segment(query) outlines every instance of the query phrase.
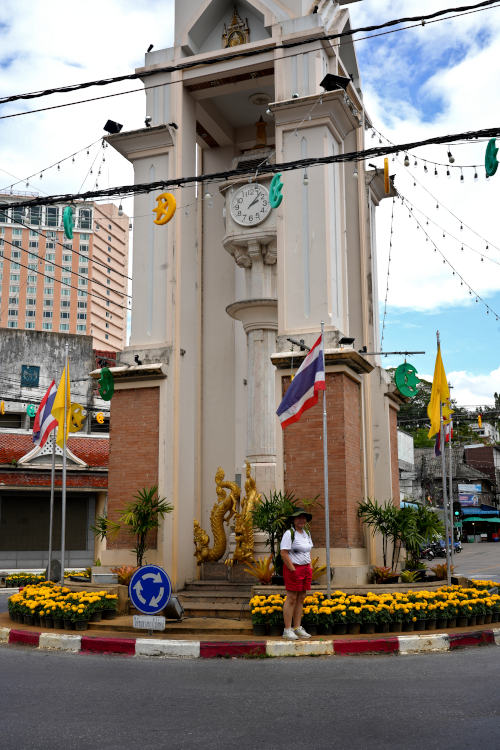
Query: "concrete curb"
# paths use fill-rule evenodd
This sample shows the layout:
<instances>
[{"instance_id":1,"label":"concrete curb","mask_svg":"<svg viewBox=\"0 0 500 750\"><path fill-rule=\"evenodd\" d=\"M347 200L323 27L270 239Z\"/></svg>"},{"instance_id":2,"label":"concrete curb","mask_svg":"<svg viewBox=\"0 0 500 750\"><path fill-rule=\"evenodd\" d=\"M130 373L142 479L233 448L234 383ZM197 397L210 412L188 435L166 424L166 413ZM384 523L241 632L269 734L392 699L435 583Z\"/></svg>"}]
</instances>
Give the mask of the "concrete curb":
<instances>
[{"instance_id":1,"label":"concrete curb","mask_svg":"<svg viewBox=\"0 0 500 750\"><path fill-rule=\"evenodd\" d=\"M142 638L112 638L10 629L2 627L0 631L0 645L30 645L46 651L64 651L74 653L96 653L146 657L179 657L184 658L316 656L364 654L384 654L407 655L432 652L443 652L463 648L491 645L500 646L500 628L449 634L439 633L424 635L402 635L380 638L304 641L273 640L269 641L235 641L161 640Z\"/></svg>"}]
</instances>

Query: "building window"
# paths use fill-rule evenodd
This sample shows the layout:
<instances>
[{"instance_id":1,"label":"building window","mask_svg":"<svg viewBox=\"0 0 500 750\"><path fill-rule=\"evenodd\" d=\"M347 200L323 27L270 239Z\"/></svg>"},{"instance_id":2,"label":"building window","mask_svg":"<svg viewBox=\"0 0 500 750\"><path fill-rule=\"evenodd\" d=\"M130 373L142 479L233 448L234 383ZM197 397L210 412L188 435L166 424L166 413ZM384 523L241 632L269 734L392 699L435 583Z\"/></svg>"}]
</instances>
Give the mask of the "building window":
<instances>
[{"instance_id":1,"label":"building window","mask_svg":"<svg viewBox=\"0 0 500 750\"><path fill-rule=\"evenodd\" d=\"M88 241L90 238L90 234L86 233L80 233L79 237L80 241L80 243L83 242Z\"/></svg>"},{"instance_id":2,"label":"building window","mask_svg":"<svg viewBox=\"0 0 500 750\"><path fill-rule=\"evenodd\" d=\"M14 282L15 281L19 281L19 279L20 277L18 273L14 273L11 271L10 276L10 280ZM11 262L11 268L12 270L13 265L19 265L17 264L12 264Z\"/></svg>"},{"instance_id":3,"label":"building window","mask_svg":"<svg viewBox=\"0 0 500 750\"><path fill-rule=\"evenodd\" d=\"M52 287L44 287L44 295L49 295L49 296L54 294L54 291Z\"/></svg>"},{"instance_id":4,"label":"building window","mask_svg":"<svg viewBox=\"0 0 500 750\"><path fill-rule=\"evenodd\" d=\"M45 233L46 238L54 240L57 238L57 232L56 232L52 230L47 230Z\"/></svg>"},{"instance_id":5,"label":"building window","mask_svg":"<svg viewBox=\"0 0 500 750\"><path fill-rule=\"evenodd\" d=\"M37 248L39 247L39 243L38 240L30 240L29 243L29 247L32 248Z\"/></svg>"},{"instance_id":6,"label":"building window","mask_svg":"<svg viewBox=\"0 0 500 750\"><path fill-rule=\"evenodd\" d=\"M0 222L4 223L8 223L8 215L7 210L0 210ZM3 232L3 227L2 229L2 234Z\"/></svg>"},{"instance_id":7,"label":"building window","mask_svg":"<svg viewBox=\"0 0 500 750\"><path fill-rule=\"evenodd\" d=\"M23 229L21 228L13 228L12 231L12 236L15 237L22 237L23 231Z\"/></svg>"},{"instance_id":8,"label":"building window","mask_svg":"<svg viewBox=\"0 0 500 750\"><path fill-rule=\"evenodd\" d=\"M37 280L37 276L35 275L28 275L27 280L28 284L36 284Z\"/></svg>"},{"instance_id":9,"label":"building window","mask_svg":"<svg viewBox=\"0 0 500 750\"><path fill-rule=\"evenodd\" d=\"M71 285L71 277L62 277L61 282L66 285Z\"/></svg>"},{"instance_id":10,"label":"building window","mask_svg":"<svg viewBox=\"0 0 500 750\"><path fill-rule=\"evenodd\" d=\"M38 264L36 263L28 263L28 270L35 271L37 271L38 267Z\"/></svg>"},{"instance_id":11,"label":"building window","mask_svg":"<svg viewBox=\"0 0 500 750\"><path fill-rule=\"evenodd\" d=\"M106 333L105 332L105 336L104 336L107 341L109 339L109 335Z\"/></svg>"},{"instance_id":12,"label":"building window","mask_svg":"<svg viewBox=\"0 0 500 750\"><path fill-rule=\"evenodd\" d=\"M18 250L12 250L11 253L11 258L14 258L19 259L21 255L21 252Z\"/></svg>"},{"instance_id":13,"label":"building window","mask_svg":"<svg viewBox=\"0 0 500 750\"><path fill-rule=\"evenodd\" d=\"M55 243L52 241L46 241L46 250L49 249L55 249Z\"/></svg>"},{"instance_id":14,"label":"building window","mask_svg":"<svg viewBox=\"0 0 500 750\"><path fill-rule=\"evenodd\" d=\"M9 305L18 305L18 297L16 296L13 296L9 297Z\"/></svg>"},{"instance_id":15,"label":"building window","mask_svg":"<svg viewBox=\"0 0 500 750\"><path fill-rule=\"evenodd\" d=\"M14 320L8 320L8 325L7 323L8 328L17 328L18 326L18 322Z\"/></svg>"},{"instance_id":16,"label":"building window","mask_svg":"<svg viewBox=\"0 0 500 750\"><path fill-rule=\"evenodd\" d=\"M36 315L36 311L34 310L26 310L25 312L26 318L31 317L35 317ZM34 303L34 300L33 301Z\"/></svg>"},{"instance_id":17,"label":"building window","mask_svg":"<svg viewBox=\"0 0 500 750\"><path fill-rule=\"evenodd\" d=\"M108 236L108 242L111 242L112 240L111 236L109 234Z\"/></svg>"},{"instance_id":18,"label":"building window","mask_svg":"<svg viewBox=\"0 0 500 750\"><path fill-rule=\"evenodd\" d=\"M36 299L31 298L27 298L26 301L26 305L29 306L36 306ZM28 293L32 293L34 292L29 292L29 288L28 290Z\"/></svg>"},{"instance_id":19,"label":"building window","mask_svg":"<svg viewBox=\"0 0 500 750\"><path fill-rule=\"evenodd\" d=\"M18 310L16 309L10 309L8 313L9 317L18 317Z\"/></svg>"},{"instance_id":20,"label":"building window","mask_svg":"<svg viewBox=\"0 0 500 750\"><path fill-rule=\"evenodd\" d=\"M68 289L61 289L60 293L61 295L61 297L66 296L70 296L70 290Z\"/></svg>"},{"instance_id":21,"label":"building window","mask_svg":"<svg viewBox=\"0 0 500 750\"><path fill-rule=\"evenodd\" d=\"M55 260L55 253L50 252L46 252L45 255L45 260L49 262L54 262Z\"/></svg>"},{"instance_id":22,"label":"building window","mask_svg":"<svg viewBox=\"0 0 500 750\"><path fill-rule=\"evenodd\" d=\"M106 302L106 306L108 307L110 306L110 302L108 299Z\"/></svg>"},{"instance_id":23,"label":"building window","mask_svg":"<svg viewBox=\"0 0 500 750\"><path fill-rule=\"evenodd\" d=\"M59 208L56 206L46 206L46 225L52 227L57 227L59 224Z\"/></svg>"},{"instance_id":24,"label":"building window","mask_svg":"<svg viewBox=\"0 0 500 750\"><path fill-rule=\"evenodd\" d=\"M79 301L78 300L77 306L78 304L78 308L82 309L86 309L87 307L87 302Z\"/></svg>"},{"instance_id":25,"label":"building window","mask_svg":"<svg viewBox=\"0 0 500 750\"><path fill-rule=\"evenodd\" d=\"M87 327L85 326L87 325L77 325L77 332L86 332Z\"/></svg>"},{"instance_id":26,"label":"building window","mask_svg":"<svg viewBox=\"0 0 500 750\"><path fill-rule=\"evenodd\" d=\"M22 241L20 240L13 240L12 244L14 247L21 248L22 246Z\"/></svg>"},{"instance_id":27,"label":"building window","mask_svg":"<svg viewBox=\"0 0 500 750\"><path fill-rule=\"evenodd\" d=\"M28 286L27 289L27 294L29 294L36 295L37 291L36 286Z\"/></svg>"},{"instance_id":28,"label":"building window","mask_svg":"<svg viewBox=\"0 0 500 750\"><path fill-rule=\"evenodd\" d=\"M70 313L68 312L60 312L60 318L63 319L69 319L70 315Z\"/></svg>"},{"instance_id":29,"label":"building window","mask_svg":"<svg viewBox=\"0 0 500 750\"><path fill-rule=\"evenodd\" d=\"M83 275L87 275L88 273L88 268L84 266L80 266L79 269L79 273Z\"/></svg>"},{"instance_id":30,"label":"building window","mask_svg":"<svg viewBox=\"0 0 500 750\"><path fill-rule=\"evenodd\" d=\"M61 300L60 303L60 307L63 308L69 308L70 306L70 301L68 300Z\"/></svg>"},{"instance_id":31,"label":"building window","mask_svg":"<svg viewBox=\"0 0 500 750\"><path fill-rule=\"evenodd\" d=\"M89 249L89 245L85 245L80 245L80 252L84 253L88 253Z\"/></svg>"},{"instance_id":32,"label":"building window","mask_svg":"<svg viewBox=\"0 0 500 750\"><path fill-rule=\"evenodd\" d=\"M63 254L62 258L63 262L70 263L72 262L72 255L70 254Z\"/></svg>"},{"instance_id":33,"label":"building window","mask_svg":"<svg viewBox=\"0 0 500 750\"><path fill-rule=\"evenodd\" d=\"M79 289L78 292L78 297L87 297L87 292L83 290Z\"/></svg>"},{"instance_id":34,"label":"building window","mask_svg":"<svg viewBox=\"0 0 500 750\"><path fill-rule=\"evenodd\" d=\"M39 235L38 231L34 230L30 230L29 233L30 238L34 238L37 239Z\"/></svg>"},{"instance_id":35,"label":"building window","mask_svg":"<svg viewBox=\"0 0 500 750\"><path fill-rule=\"evenodd\" d=\"M9 286L9 292L13 294L18 294L19 292L19 286L16 284L14 284Z\"/></svg>"},{"instance_id":36,"label":"building window","mask_svg":"<svg viewBox=\"0 0 500 750\"><path fill-rule=\"evenodd\" d=\"M52 329L52 323L50 322L43 322L42 327L43 330L47 330L51 331Z\"/></svg>"},{"instance_id":37,"label":"building window","mask_svg":"<svg viewBox=\"0 0 500 750\"><path fill-rule=\"evenodd\" d=\"M48 311L44 310L43 313L43 318L49 318L49 319L53 317L53 313L52 311Z\"/></svg>"},{"instance_id":38,"label":"building window","mask_svg":"<svg viewBox=\"0 0 500 750\"><path fill-rule=\"evenodd\" d=\"M44 307L53 307L53 300L51 299L45 299L43 303L44 305Z\"/></svg>"},{"instance_id":39,"label":"building window","mask_svg":"<svg viewBox=\"0 0 500 750\"><path fill-rule=\"evenodd\" d=\"M16 271L20 270L20 266L19 263L15 262L12 261L10 265L11 269L11 279L13 279L15 275L19 280L19 274L12 274L12 270Z\"/></svg>"},{"instance_id":40,"label":"building window","mask_svg":"<svg viewBox=\"0 0 500 750\"><path fill-rule=\"evenodd\" d=\"M42 221L42 206L36 206L29 209L29 223L33 225L41 225ZM29 235L33 236L35 234L32 230Z\"/></svg>"},{"instance_id":41,"label":"building window","mask_svg":"<svg viewBox=\"0 0 500 750\"><path fill-rule=\"evenodd\" d=\"M109 324L107 321L105 324L105 328L108 329L109 329Z\"/></svg>"},{"instance_id":42,"label":"building window","mask_svg":"<svg viewBox=\"0 0 500 750\"><path fill-rule=\"evenodd\" d=\"M62 266L62 270L67 273L71 273L72 271L72 269L71 264L69 265L64 265Z\"/></svg>"},{"instance_id":43,"label":"building window","mask_svg":"<svg viewBox=\"0 0 500 750\"><path fill-rule=\"evenodd\" d=\"M45 272L52 272L52 274L55 270L55 269L54 265L51 264L46 262L45 265Z\"/></svg>"},{"instance_id":44,"label":"building window","mask_svg":"<svg viewBox=\"0 0 500 750\"><path fill-rule=\"evenodd\" d=\"M69 323L60 323L59 330L62 331L69 331Z\"/></svg>"},{"instance_id":45,"label":"building window","mask_svg":"<svg viewBox=\"0 0 500 750\"><path fill-rule=\"evenodd\" d=\"M28 329L34 329L35 327L35 322L31 321L26 321L25 324L25 328Z\"/></svg>"},{"instance_id":46,"label":"building window","mask_svg":"<svg viewBox=\"0 0 500 750\"><path fill-rule=\"evenodd\" d=\"M82 229L91 229L92 225L92 210L88 209L80 208L79 213L79 227Z\"/></svg>"},{"instance_id":47,"label":"building window","mask_svg":"<svg viewBox=\"0 0 500 750\"><path fill-rule=\"evenodd\" d=\"M77 315L77 319L80 320L86 320L87 318L87 317L86 313L78 313Z\"/></svg>"},{"instance_id":48,"label":"building window","mask_svg":"<svg viewBox=\"0 0 500 750\"><path fill-rule=\"evenodd\" d=\"M86 279L79 278L78 281L78 285L82 287L84 287L88 285L88 280Z\"/></svg>"}]
</instances>

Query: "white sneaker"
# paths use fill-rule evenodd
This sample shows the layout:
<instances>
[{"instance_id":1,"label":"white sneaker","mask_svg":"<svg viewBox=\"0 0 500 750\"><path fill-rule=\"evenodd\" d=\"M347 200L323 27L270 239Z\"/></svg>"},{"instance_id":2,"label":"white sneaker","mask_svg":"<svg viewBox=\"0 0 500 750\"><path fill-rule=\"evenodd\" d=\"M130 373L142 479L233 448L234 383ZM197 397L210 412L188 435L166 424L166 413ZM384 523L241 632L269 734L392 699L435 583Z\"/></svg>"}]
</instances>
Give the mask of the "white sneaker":
<instances>
[{"instance_id":1,"label":"white sneaker","mask_svg":"<svg viewBox=\"0 0 500 750\"><path fill-rule=\"evenodd\" d=\"M311 637L309 633L301 626L298 626L300 627L294 629L294 633L300 638L303 639L307 639Z\"/></svg>"},{"instance_id":2,"label":"white sneaker","mask_svg":"<svg viewBox=\"0 0 500 750\"><path fill-rule=\"evenodd\" d=\"M283 638L289 640L298 640L298 637L294 631L290 628L285 628L283 632Z\"/></svg>"}]
</instances>

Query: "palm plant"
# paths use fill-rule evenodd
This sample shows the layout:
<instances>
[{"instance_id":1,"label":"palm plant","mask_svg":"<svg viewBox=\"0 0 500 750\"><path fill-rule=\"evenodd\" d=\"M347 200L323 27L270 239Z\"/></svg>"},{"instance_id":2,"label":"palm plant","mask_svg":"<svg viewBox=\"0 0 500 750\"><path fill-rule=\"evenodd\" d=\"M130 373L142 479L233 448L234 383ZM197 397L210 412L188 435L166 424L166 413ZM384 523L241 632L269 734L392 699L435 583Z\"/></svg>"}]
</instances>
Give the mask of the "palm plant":
<instances>
[{"instance_id":1,"label":"palm plant","mask_svg":"<svg viewBox=\"0 0 500 750\"><path fill-rule=\"evenodd\" d=\"M137 567L143 566L143 558L148 545L148 535L150 531L158 528L162 518L173 510L173 505L168 502L166 498L159 498L157 485L149 488L143 488L134 496L134 500L127 505L120 519L127 529L136 539L136 546L133 550L136 554Z\"/></svg>"},{"instance_id":2,"label":"palm plant","mask_svg":"<svg viewBox=\"0 0 500 750\"><path fill-rule=\"evenodd\" d=\"M270 550L274 569L278 573L281 561L277 547L278 543L286 528L288 520L297 507L297 502L292 492L283 492L274 490L267 495L264 494L260 502L253 508L252 513L253 525L265 533L267 537L266 544Z\"/></svg>"},{"instance_id":3,"label":"palm plant","mask_svg":"<svg viewBox=\"0 0 500 750\"><path fill-rule=\"evenodd\" d=\"M358 515L366 525L370 527L373 535L380 533L382 537L383 567L387 567L387 557L389 541L395 541L398 537L397 509L389 500L382 504L375 500L369 498L358 505ZM394 558L394 549L393 551L393 560Z\"/></svg>"}]
</instances>

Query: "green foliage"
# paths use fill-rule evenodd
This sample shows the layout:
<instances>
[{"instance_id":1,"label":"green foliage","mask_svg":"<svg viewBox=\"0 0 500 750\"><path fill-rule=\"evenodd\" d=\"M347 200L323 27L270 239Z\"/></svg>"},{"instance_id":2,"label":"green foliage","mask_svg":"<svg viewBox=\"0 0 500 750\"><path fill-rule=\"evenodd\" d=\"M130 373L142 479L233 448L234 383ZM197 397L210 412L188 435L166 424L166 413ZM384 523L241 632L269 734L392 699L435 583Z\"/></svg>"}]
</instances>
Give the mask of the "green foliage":
<instances>
[{"instance_id":1,"label":"green foliage","mask_svg":"<svg viewBox=\"0 0 500 750\"><path fill-rule=\"evenodd\" d=\"M386 501L383 505L374 500L368 498L368 500L359 504L358 509L358 515L371 529L374 536L377 532L382 535L383 557L383 562L384 568L387 567L387 557L388 545L391 540L395 541L397 530L396 514L397 510L391 501Z\"/></svg>"},{"instance_id":2,"label":"green foliage","mask_svg":"<svg viewBox=\"0 0 500 750\"><path fill-rule=\"evenodd\" d=\"M92 532L102 541L107 538L111 538L117 534L120 528L120 524L114 522L103 515L101 515L96 517L95 525L90 527ZM96 565L101 563L96 561Z\"/></svg>"},{"instance_id":3,"label":"green foliage","mask_svg":"<svg viewBox=\"0 0 500 750\"><path fill-rule=\"evenodd\" d=\"M121 522L136 539L136 546L133 550L136 555L137 567L142 566L144 554L148 546L147 539L148 533L158 527L161 519L173 510L173 506L164 498L159 498L157 485L149 488L143 488L134 496L134 500L127 505L124 512L120 518Z\"/></svg>"},{"instance_id":4,"label":"green foliage","mask_svg":"<svg viewBox=\"0 0 500 750\"><path fill-rule=\"evenodd\" d=\"M400 575L402 583L411 583L416 582L420 580L420 571L416 570L411 570L405 569Z\"/></svg>"},{"instance_id":5,"label":"green foliage","mask_svg":"<svg viewBox=\"0 0 500 750\"><path fill-rule=\"evenodd\" d=\"M287 527L288 519L298 506L298 502L292 492L271 491L268 495L264 494L260 502L253 508L252 513L253 525L265 533L267 537L266 544L269 548L271 553L272 562L275 569L279 568L279 563L277 560L277 544Z\"/></svg>"}]
</instances>

